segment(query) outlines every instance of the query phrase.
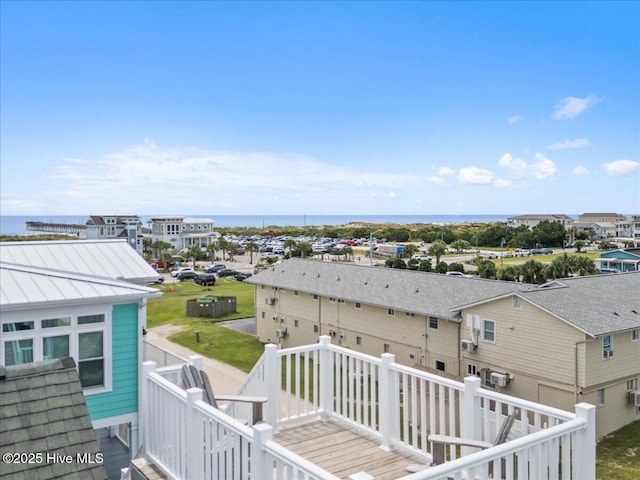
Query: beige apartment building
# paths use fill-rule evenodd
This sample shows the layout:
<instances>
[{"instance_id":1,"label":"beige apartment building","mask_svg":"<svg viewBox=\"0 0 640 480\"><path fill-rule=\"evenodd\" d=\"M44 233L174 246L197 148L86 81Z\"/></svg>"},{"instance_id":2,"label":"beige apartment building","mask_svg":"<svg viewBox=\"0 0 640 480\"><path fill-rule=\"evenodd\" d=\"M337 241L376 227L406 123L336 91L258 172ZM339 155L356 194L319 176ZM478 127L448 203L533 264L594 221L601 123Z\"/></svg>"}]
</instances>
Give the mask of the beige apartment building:
<instances>
[{"instance_id":1,"label":"beige apartment building","mask_svg":"<svg viewBox=\"0 0 640 480\"><path fill-rule=\"evenodd\" d=\"M635 420L640 420L640 295L640 273L595 276L557 280L541 286L412 271L295 259L289 259L246 280L255 284L257 339L287 347L313 343L321 335L331 335L333 343L376 356L386 352L394 353L398 362L458 379L468 375L480 376L486 388L494 388L508 394L571 410L574 404L583 401L597 405L597 434L599 438Z\"/></svg>"}]
</instances>

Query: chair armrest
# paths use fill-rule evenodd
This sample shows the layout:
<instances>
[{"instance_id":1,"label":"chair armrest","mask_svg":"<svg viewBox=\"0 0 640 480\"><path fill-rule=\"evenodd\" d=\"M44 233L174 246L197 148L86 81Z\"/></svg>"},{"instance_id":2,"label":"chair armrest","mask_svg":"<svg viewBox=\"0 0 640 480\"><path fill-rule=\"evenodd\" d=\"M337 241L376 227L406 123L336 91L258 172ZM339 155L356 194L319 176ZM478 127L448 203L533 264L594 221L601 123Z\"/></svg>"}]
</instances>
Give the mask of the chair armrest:
<instances>
[{"instance_id":1,"label":"chair armrest","mask_svg":"<svg viewBox=\"0 0 640 480\"><path fill-rule=\"evenodd\" d=\"M263 414L263 410L262 405L269 400L265 397L255 397L239 395L225 395L221 396L218 396L215 398L219 401L240 402L252 404L252 423L254 424L262 422Z\"/></svg>"},{"instance_id":2,"label":"chair armrest","mask_svg":"<svg viewBox=\"0 0 640 480\"><path fill-rule=\"evenodd\" d=\"M490 448L493 444L483 441L471 439L450 436L435 434L427 436L427 441L432 442L432 447L433 465L439 465L445 463L445 449L446 445L456 445L474 447L483 449Z\"/></svg>"}]
</instances>

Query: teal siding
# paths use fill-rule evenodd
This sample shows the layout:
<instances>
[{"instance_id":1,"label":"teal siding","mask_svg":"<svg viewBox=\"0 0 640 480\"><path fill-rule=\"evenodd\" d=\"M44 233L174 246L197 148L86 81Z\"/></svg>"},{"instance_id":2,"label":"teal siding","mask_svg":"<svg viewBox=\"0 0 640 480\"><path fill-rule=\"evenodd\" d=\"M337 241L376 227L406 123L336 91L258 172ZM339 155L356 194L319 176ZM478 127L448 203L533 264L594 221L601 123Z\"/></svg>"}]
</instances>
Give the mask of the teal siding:
<instances>
[{"instance_id":1,"label":"teal siding","mask_svg":"<svg viewBox=\"0 0 640 480\"><path fill-rule=\"evenodd\" d=\"M127 304L125 305L114 305L112 313L112 352L111 356L112 366L112 391L100 394L85 396L92 421L113 416L137 412L138 398L138 304Z\"/></svg>"}]
</instances>

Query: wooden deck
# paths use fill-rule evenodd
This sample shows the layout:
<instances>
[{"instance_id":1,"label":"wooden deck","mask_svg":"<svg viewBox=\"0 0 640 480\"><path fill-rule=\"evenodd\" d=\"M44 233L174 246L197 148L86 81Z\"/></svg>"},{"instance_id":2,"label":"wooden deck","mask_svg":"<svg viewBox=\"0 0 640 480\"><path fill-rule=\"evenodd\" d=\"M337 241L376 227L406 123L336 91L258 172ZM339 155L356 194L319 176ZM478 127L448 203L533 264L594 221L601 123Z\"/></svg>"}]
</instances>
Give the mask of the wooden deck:
<instances>
[{"instance_id":1,"label":"wooden deck","mask_svg":"<svg viewBox=\"0 0 640 480\"><path fill-rule=\"evenodd\" d=\"M375 477L376 480L389 480L396 479L409 474L406 468L409 464L424 462L417 457L397 452L386 452L380 448L380 443L360 435L352 429L330 422L315 421L310 423L282 428L273 438L276 442L340 478L346 479L349 475L363 471Z\"/></svg>"}]
</instances>

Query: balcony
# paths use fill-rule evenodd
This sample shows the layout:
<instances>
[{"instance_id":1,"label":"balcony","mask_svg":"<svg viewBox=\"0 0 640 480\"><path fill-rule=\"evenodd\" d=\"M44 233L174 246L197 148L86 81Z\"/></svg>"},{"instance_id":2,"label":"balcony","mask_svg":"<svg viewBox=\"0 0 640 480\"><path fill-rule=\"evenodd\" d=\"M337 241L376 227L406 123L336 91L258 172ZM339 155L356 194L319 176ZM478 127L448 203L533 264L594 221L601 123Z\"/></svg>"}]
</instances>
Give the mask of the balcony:
<instances>
[{"instance_id":1,"label":"balcony","mask_svg":"<svg viewBox=\"0 0 640 480\"><path fill-rule=\"evenodd\" d=\"M329 337L321 337L317 344L279 350L275 345L267 345L264 353L237 394L267 397L262 423L250 427L237 418L251 418L251 405L231 404L225 413L203 402L201 390L180 388L180 370L178 366L159 368L152 362L145 362L142 390L142 456L172 479L330 479L345 478L353 480L388 479L420 480L433 479L574 479L587 480L595 478L595 407L587 404L577 404L574 412L563 411L482 388L478 377L469 377L462 383L397 364L392 354L373 357L331 344ZM433 444L427 436L437 434L491 442L509 414L516 418L505 442L483 450L470 447L446 447L446 463L432 466ZM202 359L193 356L191 361L198 366Z\"/></svg>"}]
</instances>

